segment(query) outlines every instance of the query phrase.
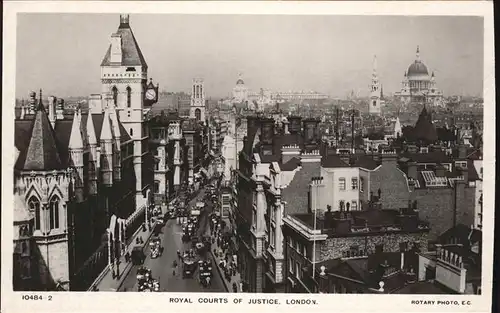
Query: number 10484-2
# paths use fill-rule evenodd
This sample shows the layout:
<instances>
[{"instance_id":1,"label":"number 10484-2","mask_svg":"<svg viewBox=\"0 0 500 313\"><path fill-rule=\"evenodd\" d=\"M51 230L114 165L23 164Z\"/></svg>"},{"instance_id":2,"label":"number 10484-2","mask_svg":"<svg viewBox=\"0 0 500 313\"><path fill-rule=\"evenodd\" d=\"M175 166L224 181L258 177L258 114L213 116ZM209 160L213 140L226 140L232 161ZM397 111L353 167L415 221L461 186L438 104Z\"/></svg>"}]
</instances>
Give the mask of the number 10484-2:
<instances>
[{"instance_id":1,"label":"number 10484-2","mask_svg":"<svg viewBox=\"0 0 500 313\"><path fill-rule=\"evenodd\" d=\"M52 295L43 296L41 295L31 294L29 295L22 295L22 300L46 300L51 301L52 299Z\"/></svg>"}]
</instances>

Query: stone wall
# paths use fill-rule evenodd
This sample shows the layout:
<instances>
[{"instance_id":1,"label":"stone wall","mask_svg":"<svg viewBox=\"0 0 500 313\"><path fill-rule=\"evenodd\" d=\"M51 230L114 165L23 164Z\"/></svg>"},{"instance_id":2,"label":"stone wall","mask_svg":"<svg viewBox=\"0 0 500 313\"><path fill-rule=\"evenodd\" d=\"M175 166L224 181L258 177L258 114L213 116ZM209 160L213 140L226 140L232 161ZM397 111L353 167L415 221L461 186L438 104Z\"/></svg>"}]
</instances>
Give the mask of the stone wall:
<instances>
[{"instance_id":1,"label":"stone wall","mask_svg":"<svg viewBox=\"0 0 500 313\"><path fill-rule=\"evenodd\" d=\"M365 236L358 236L335 238L329 238L319 246L319 261L323 261L342 257L342 252L350 250L351 246L358 246L359 250L364 250L365 254L371 254L375 252L375 246L383 244L383 252L399 252L400 248L399 244L402 242L419 242L420 251L423 252L427 251L427 247L428 237L427 233L421 232L423 233L413 233L385 234Z\"/></svg>"}]
</instances>

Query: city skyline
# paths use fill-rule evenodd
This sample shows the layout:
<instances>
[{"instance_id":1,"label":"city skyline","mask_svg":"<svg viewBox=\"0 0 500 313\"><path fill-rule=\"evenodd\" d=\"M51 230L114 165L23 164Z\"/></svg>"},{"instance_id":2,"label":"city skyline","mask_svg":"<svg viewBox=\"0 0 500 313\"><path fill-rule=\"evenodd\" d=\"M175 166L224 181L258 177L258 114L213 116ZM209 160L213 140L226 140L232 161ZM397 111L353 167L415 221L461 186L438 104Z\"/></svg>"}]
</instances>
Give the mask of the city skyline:
<instances>
[{"instance_id":1,"label":"city skyline","mask_svg":"<svg viewBox=\"0 0 500 313\"><path fill-rule=\"evenodd\" d=\"M404 73L415 59L415 48L420 45L420 57L429 70L435 72L437 84L445 96L458 95L482 96L483 84L483 19L478 17L359 16L197 15L154 15L132 14L130 24L149 66L149 76L159 83L162 91L188 91L193 77L204 77L208 97L224 97L230 94L240 72L248 88L255 90L265 88L278 91L299 90L313 90L341 98L353 90L360 96L368 96L374 55L377 55L378 73L385 93L392 94L400 89ZM100 92L99 66L109 45L109 35L117 29L119 14L20 14L18 21L17 47L31 47L17 50L16 98L26 98L29 91L41 88L48 94L63 96L84 96ZM44 55L44 61L39 63L40 55ZM49 37L40 35L44 33L54 34Z\"/></svg>"}]
</instances>

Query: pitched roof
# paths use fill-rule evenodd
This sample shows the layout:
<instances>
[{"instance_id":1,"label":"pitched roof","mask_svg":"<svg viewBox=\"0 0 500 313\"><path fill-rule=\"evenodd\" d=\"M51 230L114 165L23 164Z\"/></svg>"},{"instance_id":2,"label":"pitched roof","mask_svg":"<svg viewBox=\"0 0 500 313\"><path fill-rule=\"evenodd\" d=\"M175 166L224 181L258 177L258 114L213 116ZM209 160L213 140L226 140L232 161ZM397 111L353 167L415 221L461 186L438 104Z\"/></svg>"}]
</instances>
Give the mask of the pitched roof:
<instances>
[{"instance_id":1,"label":"pitched roof","mask_svg":"<svg viewBox=\"0 0 500 313\"><path fill-rule=\"evenodd\" d=\"M301 169L295 172L293 179L287 187L282 190L282 199L288 203L285 206L285 215L292 214L308 213L309 201L308 193L309 189L309 184L312 178L320 176L320 162L306 162L308 163L303 163Z\"/></svg>"},{"instance_id":2,"label":"pitched roof","mask_svg":"<svg viewBox=\"0 0 500 313\"><path fill-rule=\"evenodd\" d=\"M15 166L16 169L27 170L49 170L62 169L63 165L59 154L57 142L54 130L51 125L46 112L43 106L39 106L29 131L24 133L27 139L27 144L23 149L19 149L20 153Z\"/></svg>"},{"instance_id":3,"label":"pitched roof","mask_svg":"<svg viewBox=\"0 0 500 313\"><path fill-rule=\"evenodd\" d=\"M280 164L280 169L283 171L292 171L294 170L301 165L301 162L299 158L295 157L293 157L287 162L283 164Z\"/></svg>"},{"instance_id":4,"label":"pitched roof","mask_svg":"<svg viewBox=\"0 0 500 313\"><path fill-rule=\"evenodd\" d=\"M147 64L136 40L131 28L128 23L121 23L116 33L121 36L122 46L122 59L121 66L142 66L147 68ZM108 66L112 65L111 60L111 43L100 66Z\"/></svg>"}]
</instances>

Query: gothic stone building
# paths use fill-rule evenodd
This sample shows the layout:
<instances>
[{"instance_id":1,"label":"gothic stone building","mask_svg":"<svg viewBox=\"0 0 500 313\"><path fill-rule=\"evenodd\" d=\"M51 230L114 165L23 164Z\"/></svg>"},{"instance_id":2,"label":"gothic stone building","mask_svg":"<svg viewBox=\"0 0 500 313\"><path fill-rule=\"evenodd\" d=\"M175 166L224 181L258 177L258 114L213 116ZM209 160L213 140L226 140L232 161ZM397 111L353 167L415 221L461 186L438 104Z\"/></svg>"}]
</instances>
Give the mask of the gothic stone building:
<instances>
[{"instance_id":1,"label":"gothic stone building","mask_svg":"<svg viewBox=\"0 0 500 313\"><path fill-rule=\"evenodd\" d=\"M17 155L14 167L15 228L14 245L14 290L85 290L107 265L114 273L119 272L118 260L132 234L143 222L145 205L148 200L147 191L153 180L152 158L147 149L147 138L144 131L143 118L145 82L147 78L147 66L129 25L128 16L121 16L119 29L112 37L111 44L101 65L102 94L90 96L88 113L78 109L71 115L64 114L64 100L49 96L47 109L43 104L41 92L38 100L34 92L30 93L29 107L22 107L15 121L15 147Z\"/></svg>"}]
</instances>

